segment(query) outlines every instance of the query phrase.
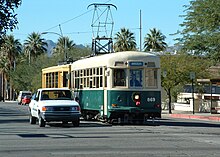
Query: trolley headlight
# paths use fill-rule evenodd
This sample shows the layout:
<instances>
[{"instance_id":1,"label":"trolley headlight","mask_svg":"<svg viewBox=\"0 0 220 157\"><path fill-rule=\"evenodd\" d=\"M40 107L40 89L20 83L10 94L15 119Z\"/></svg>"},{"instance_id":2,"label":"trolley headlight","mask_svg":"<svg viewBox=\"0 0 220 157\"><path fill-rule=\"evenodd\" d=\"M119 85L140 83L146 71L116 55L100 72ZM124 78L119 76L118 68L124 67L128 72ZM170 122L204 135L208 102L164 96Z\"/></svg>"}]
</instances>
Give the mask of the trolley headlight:
<instances>
[{"instance_id":1,"label":"trolley headlight","mask_svg":"<svg viewBox=\"0 0 220 157\"><path fill-rule=\"evenodd\" d=\"M136 92L132 94L132 100L135 102L136 106L140 106L141 102L141 98L140 93L139 93Z\"/></svg>"},{"instance_id":2,"label":"trolley headlight","mask_svg":"<svg viewBox=\"0 0 220 157\"><path fill-rule=\"evenodd\" d=\"M141 97L140 93L139 92L135 92L133 93L132 94L132 100L135 101L133 102L140 101Z\"/></svg>"},{"instance_id":3,"label":"trolley headlight","mask_svg":"<svg viewBox=\"0 0 220 157\"><path fill-rule=\"evenodd\" d=\"M135 100L139 100L140 98L140 97L137 93L134 97Z\"/></svg>"}]
</instances>

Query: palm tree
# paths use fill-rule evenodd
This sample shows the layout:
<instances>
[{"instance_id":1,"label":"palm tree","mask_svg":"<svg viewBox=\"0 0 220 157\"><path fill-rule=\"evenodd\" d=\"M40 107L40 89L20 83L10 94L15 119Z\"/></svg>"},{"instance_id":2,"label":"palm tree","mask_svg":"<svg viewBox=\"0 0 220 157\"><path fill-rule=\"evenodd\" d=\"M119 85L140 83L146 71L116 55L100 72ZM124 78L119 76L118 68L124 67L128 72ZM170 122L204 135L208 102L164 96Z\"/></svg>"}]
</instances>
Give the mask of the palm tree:
<instances>
[{"instance_id":1,"label":"palm tree","mask_svg":"<svg viewBox=\"0 0 220 157\"><path fill-rule=\"evenodd\" d=\"M5 56L1 56L0 61L0 66L1 78L2 82L1 87L1 97L3 100L4 101L6 97L6 95L5 91L7 88L7 83L8 85L7 81L9 76L10 71L9 73L9 63Z\"/></svg>"},{"instance_id":2,"label":"palm tree","mask_svg":"<svg viewBox=\"0 0 220 157\"><path fill-rule=\"evenodd\" d=\"M30 65L31 57L32 56L34 58L38 57L37 56L42 54L46 52L47 51L46 47L48 46L46 42L45 42L43 38L41 38L41 34L40 33L36 33L34 32L30 34L29 35L27 40L25 40L24 47L26 54L27 55L29 56L29 63Z\"/></svg>"},{"instance_id":3,"label":"palm tree","mask_svg":"<svg viewBox=\"0 0 220 157\"><path fill-rule=\"evenodd\" d=\"M66 62L67 56L67 52L71 50L75 47L75 44L72 39L71 41L69 37L60 37L57 42L57 44L53 52L55 54L62 54L64 55L64 59Z\"/></svg>"},{"instance_id":4,"label":"palm tree","mask_svg":"<svg viewBox=\"0 0 220 157\"><path fill-rule=\"evenodd\" d=\"M15 58L20 54L22 50L22 46L18 39L15 39L13 35L6 35L5 37L4 35L3 41L4 39L4 43L2 45L1 50L4 55L5 55L8 60L9 64L9 68L12 69L13 69L14 65Z\"/></svg>"},{"instance_id":5,"label":"palm tree","mask_svg":"<svg viewBox=\"0 0 220 157\"><path fill-rule=\"evenodd\" d=\"M144 51L150 51L151 49L157 51L162 51L166 49L167 45L164 41L166 37L162 34L160 30L158 30L155 28L151 29L150 28L150 33L148 33L144 39Z\"/></svg>"},{"instance_id":6,"label":"palm tree","mask_svg":"<svg viewBox=\"0 0 220 157\"><path fill-rule=\"evenodd\" d=\"M3 78L5 76L4 80L6 80L5 83L5 84L9 83L7 81L11 82L10 83L10 94L9 98L13 98L12 97L13 92L12 94L13 89L12 86L12 82L10 80L10 72L14 69L16 58L21 52L22 50L22 46L18 39L15 39L13 35L7 35L3 37L3 43L1 49L1 56L2 54L1 61L1 66Z\"/></svg>"},{"instance_id":7,"label":"palm tree","mask_svg":"<svg viewBox=\"0 0 220 157\"><path fill-rule=\"evenodd\" d=\"M116 52L121 51L128 51L135 50L136 48L136 41L134 35L134 33L130 32L129 29L123 28L122 28L120 32L116 33L116 37L114 38L116 41L114 45L114 49Z\"/></svg>"}]
</instances>

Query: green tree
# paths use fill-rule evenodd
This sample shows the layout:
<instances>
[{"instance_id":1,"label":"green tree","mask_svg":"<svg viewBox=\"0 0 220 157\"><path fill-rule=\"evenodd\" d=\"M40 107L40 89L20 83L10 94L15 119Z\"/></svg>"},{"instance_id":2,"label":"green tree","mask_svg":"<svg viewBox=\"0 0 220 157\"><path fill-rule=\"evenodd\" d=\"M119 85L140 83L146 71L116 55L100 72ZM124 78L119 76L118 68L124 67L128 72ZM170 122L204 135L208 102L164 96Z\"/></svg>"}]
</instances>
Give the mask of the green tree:
<instances>
[{"instance_id":1,"label":"green tree","mask_svg":"<svg viewBox=\"0 0 220 157\"><path fill-rule=\"evenodd\" d=\"M91 47L80 48L74 47L73 49L69 50L69 52L68 57L72 59L73 61L76 60L80 59L82 57L89 56L94 53L92 52Z\"/></svg>"},{"instance_id":2,"label":"green tree","mask_svg":"<svg viewBox=\"0 0 220 157\"><path fill-rule=\"evenodd\" d=\"M11 73L12 79L15 89L20 90L29 90L33 92L37 90L35 89L41 88L41 72L42 68L43 68L55 65L59 62L57 60L60 58L54 58L53 56L49 57L45 54L41 54L43 55L38 55L35 60L32 61L31 66L27 66L27 59L26 61L24 60L21 62L16 66L16 70Z\"/></svg>"},{"instance_id":3,"label":"green tree","mask_svg":"<svg viewBox=\"0 0 220 157\"><path fill-rule=\"evenodd\" d=\"M6 83L4 84L8 84L8 80L10 82L10 86L9 99L12 99L13 97L13 85L11 81L10 72L14 70L14 68L17 56L21 53L22 49L22 46L18 39L15 39L13 35L7 35L3 37L3 43L1 49L1 55L4 56L3 64L6 66L6 63L8 67L3 67L9 70L5 71L7 70L3 70L6 78L4 82Z\"/></svg>"},{"instance_id":4,"label":"green tree","mask_svg":"<svg viewBox=\"0 0 220 157\"><path fill-rule=\"evenodd\" d=\"M181 38L177 39L182 45L183 46L183 50L192 54L197 55L205 55L215 60L216 61L220 61L220 10L220 1L218 0L192 0L194 1L190 1L190 4L185 6L186 8L186 15L181 16L184 17L184 21L181 25L184 29L179 33L183 36Z\"/></svg>"},{"instance_id":5,"label":"green tree","mask_svg":"<svg viewBox=\"0 0 220 157\"><path fill-rule=\"evenodd\" d=\"M35 89L41 88L42 84L41 80L42 74L41 70L46 67L54 66L58 64L61 58L63 59L63 54L59 54L58 52L58 54L50 56L49 56L46 54L42 54L37 56L35 60L32 61L31 66L27 66L27 64L28 58L22 58L22 55L20 55L21 58L18 63L16 67L16 70L11 72L11 78L13 82L14 88L18 90L29 90L33 92L37 90ZM83 48L83 49L74 47L69 54L72 59L73 57L73 60L79 59L80 57L87 56L91 54L91 49L87 48Z\"/></svg>"},{"instance_id":6,"label":"green tree","mask_svg":"<svg viewBox=\"0 0 220 157\"><path fill-rule=\"evenodd\" d=\"M210 62L207 58L197 57L185 54L180 54L176 55L166 54L168 55L161 56L161 66L162 80L161 82L164 89L167 95L168 99L169 113L171 113L171 105L172 95L177 92L176 89L188 83L191 83L190 76L190 72L195 72L196 76L196 78L206 78L210 75L207 71L208 67L210 66ZM191 64L186 64L189 63Z\"/></svg>"},{"instance_id":7,"label":"green tree","mask_svg":"<svg viewBox=\"0 0 220 157\"><path fill-rule=\"evenodd\" d=\"M144 51L150 51L151 49L155 51L164 51L166 49L167 45L165 42L165 37L166 39L165 35L162 34L160 30L158 30L155 28L151 29L150 28L150 33L147 34L144 39Z\"/></svg>"},{"instance_id":8,"label":"green tree","mask_svg":"<svg viewBox=\"0 0 220 157\"><path fill-rule=\"evenodd\" d=\"M31 57L35 58L39 55L41 55L41 54L46 52L47 43L45 42L43 38L41 38L41 34L40 33L36 33L34 32L30 34L29 33L28 39L25 40L24 47L25 53L29 58L29 65L31 61Z\"/></svg>"},{"instance_id":9,"label":"green tree","mask_svg":"<svg viewBox=\"0 0 220 157\"><path fill-rule=\"evenodd\" d=\"M64 60L67 60L68 56L68 52L72 50L73 50L74 46L75 48L75 44L72 39L71 41L69 37L60 37L57 42L57 44L53 52L53 54L63 54L64 58Z\"/></svg>"},{"instance_id":10,"label":"green tree","mask_svg":"<svg viewBox=\"0 0 220 157\"><path fill-rule=\"evenodd\" d=\"M2 82L1 87L1 95L2 93L1 97L3 98L3 102L5 100L6 96L5 90L7 89L7 82L9 71L9 65L8 65L9 63L5 56L1 56L0 61L0 66L1 78Z\"/></svg>"},{"instance_id":11,"label":"green tree","mask_svg":"<svg viewBox=\"0 0 220 157\"><path fill-rule=\"evenodd\" d=\"M4 41L1 48L2 54L5 55L9 63L10 68L8 69L13 70L14 64L16 60L16 57L20 54L22 50L22 46L18 39L15 39L13 35L7 35L3 37L3 41Z\"/></svg>"},{"instance_id":12,"label":"green tree","mask_svg":"<svg viewBox=\"0 0 220 157\"><path fill-rule=\"evenodd\" d=\"M122 28L120 32L116 33L116 37L114 38L115 40L114 49L116 52L123 51L127 51L136 50L136 41L134 35L134 33L130 32L129 29L123 28Z\"/></svg>"},{"instance_id":13,"label":"green tree","mask_svg":"<svg viewBox=\"0 0 220 157\"><path fill-rule=\"evenodd\" d=\"M20 4L21 4L21 0L0 0L0 46L1 44L2 38L5 34L7 30L11 30L11 31L15 28L17 23L18 23L16 16L17 16L14 11L15 11L16 7L17 9Z\"/></svg>"}]
</instances>

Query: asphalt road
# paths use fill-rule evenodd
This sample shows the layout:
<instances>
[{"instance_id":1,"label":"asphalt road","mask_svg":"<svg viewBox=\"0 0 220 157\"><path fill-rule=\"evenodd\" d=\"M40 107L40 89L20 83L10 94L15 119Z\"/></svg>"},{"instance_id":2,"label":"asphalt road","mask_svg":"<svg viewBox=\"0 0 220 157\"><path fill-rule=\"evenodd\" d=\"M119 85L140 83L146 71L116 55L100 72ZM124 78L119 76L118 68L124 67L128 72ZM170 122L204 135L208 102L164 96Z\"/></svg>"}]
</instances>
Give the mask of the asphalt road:
<instances>
[{"instance_id":1,"label":"asphalt road","mask_svg":"<svg viewBox=\"0 0 220 157\"><path fill-rule=\"evenodd\" d=\"M160 157L187 157L191 156L196 157L214 157L220 157L220 124L216 122L175 119L171 119L168 117L164 117L160 120L156 121L154 125L113 125L105 124L100 122L84 121L81 122L80 127L74 127L70 124L64 125L64 126L59 123L51 123L44 128L41 128L37 125L29 125L27 106L21 106L11 102L7 103L0 102L0 157L33 157L37 156L50 157L73 157L77 156L86 157L86 156L93 157L116 157L141 157L145 156Z\"/></svg>"}]
</instances>

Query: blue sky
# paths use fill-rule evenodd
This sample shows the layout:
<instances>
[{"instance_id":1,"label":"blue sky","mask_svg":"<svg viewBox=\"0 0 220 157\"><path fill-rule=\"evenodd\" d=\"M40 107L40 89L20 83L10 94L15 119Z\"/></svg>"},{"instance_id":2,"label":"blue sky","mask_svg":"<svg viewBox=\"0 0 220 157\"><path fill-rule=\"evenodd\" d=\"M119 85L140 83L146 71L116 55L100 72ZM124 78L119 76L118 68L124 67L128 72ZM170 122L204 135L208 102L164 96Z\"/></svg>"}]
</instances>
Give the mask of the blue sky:
<instances>
[{"instance_id":1,"label":"blue sky","mask_svg":"<svg viewBox=\"0 0 220 157\"><path fill-rule=\"evenodd\" d=\"M105 3L117 5L117 10L113 8L111 10L114 22L113 36L124 27L128 29L135 34L138 47L140 42L140 32L138 28L140 27L140 9L142 14L142 43L146 34L149 33L149 29L156 28L160 30L166 37L166 41L170 47L172 45L176 42L172 40L178 36L170 36L182 27L178 26L183 22L183 18L178 16L186 14L183 5L188 5L190 0L106 0L102 1L98 0L50 0L22 0L22 4L16 11L19 23L18 28L11 33L23 43L29 34L33 32L54 32L60 34L59 23L61 27L63 35L67 36L77 44L91 45L93 35L91 26L93 14L93 7L86 8L93 3ZM43 38L52 40L56 42L59 36L54 34L44 34Z\"/></svg>"}]
</instances>

